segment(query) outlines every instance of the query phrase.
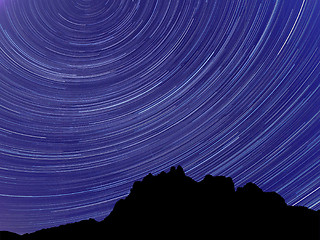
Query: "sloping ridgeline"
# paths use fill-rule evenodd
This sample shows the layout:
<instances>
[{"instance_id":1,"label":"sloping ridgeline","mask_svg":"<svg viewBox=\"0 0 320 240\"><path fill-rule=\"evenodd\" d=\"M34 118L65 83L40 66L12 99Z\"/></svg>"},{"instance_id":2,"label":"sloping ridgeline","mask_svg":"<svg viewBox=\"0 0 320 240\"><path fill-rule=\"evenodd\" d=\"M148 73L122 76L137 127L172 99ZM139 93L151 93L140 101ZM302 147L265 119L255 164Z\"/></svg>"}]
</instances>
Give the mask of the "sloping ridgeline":
<instances>
[{"instance_id":1,"label":"sloping ridgeline","mask_svg":"<svg viewBox=\"0 0 320 240\"><path fill-rule=\"evenodd\" d=\"M215 177L208 175L199 183L186 176L182 167L172 167L168 173L163 172L155 176L149 174L141 181L135 182L128 196L117 202L112 212L101 223L92 219L48 229L41 230L33 233L20 236L12 233L0 232L0 240L15 239L23 240L36 239L124 239L128 238L151 239L157 238L170 239L176 238L181 239L185 238L206 239L291 239L320 240L320 212L311 210L305 207L298 207L288 206L279 194L272 192L264 192L253 183L249 183L235 191L233 180L222 176Z\"/></svg>"}]
</instances>

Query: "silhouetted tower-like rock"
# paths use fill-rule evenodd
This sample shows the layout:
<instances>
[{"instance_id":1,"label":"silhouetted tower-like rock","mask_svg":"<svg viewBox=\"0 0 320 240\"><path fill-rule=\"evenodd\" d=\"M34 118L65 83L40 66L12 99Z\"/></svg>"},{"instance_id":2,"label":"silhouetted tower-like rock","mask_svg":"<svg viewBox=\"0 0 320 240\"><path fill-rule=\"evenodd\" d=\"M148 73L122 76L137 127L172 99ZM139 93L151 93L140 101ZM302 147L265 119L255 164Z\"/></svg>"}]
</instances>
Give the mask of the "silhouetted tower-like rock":
<instances>
[{"instance_id":1,"label":"silhouetted tower-like rock","mask_svg":"<svg viewBox=\"0 0 320 240\"><path fill-rule=\"evenodd\" d=\"M235 191L234 184L231 178L220 176L215 177L208 175L201 181L197 182L185 175L181 166L172 167L169 172L162 172L155 176L149 174L142 180L134 183L129 195L124 199L118 201L110 215L99 223L92 219L49 229L45 229L31 234L20 236L9 233L0 232L1 240L9 240L66 239L114 239L137 238L142 239L165 238L173 238L182 239L186 238L205 239L270 239L274 240L287 239L293 240L298 239L319 240L320 232L320 213L303 207L292 207L287 205L281 196L273 192L263 192L259 187L252 183L248 183Z\"/></svg>"}]
</instances>

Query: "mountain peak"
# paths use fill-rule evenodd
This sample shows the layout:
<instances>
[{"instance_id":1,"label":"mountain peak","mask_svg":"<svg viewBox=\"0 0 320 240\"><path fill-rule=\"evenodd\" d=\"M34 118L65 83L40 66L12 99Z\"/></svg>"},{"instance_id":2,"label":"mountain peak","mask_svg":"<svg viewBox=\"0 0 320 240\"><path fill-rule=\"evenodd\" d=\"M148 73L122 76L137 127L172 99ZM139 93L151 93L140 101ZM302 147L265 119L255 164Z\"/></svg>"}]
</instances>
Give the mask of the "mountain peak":
<instances>
[{"instance_id":1,"label":"mountain peak","mask_svg":"<svg viewBox=\"0 0 320 240\"><path fill-rule=\"evenodd\" d=\"M182 166L172 167L169 172L162 172L157 175L148 174L143 180L134 183L129 195L125 198L118 201L113 210L103 221L87 220L54 228L41 230L34 233L21 236L0 232L1 240L15 239L19 240L54 239L94 239L138 237L144 239L148 239L155 235L165 238L169 236L180 238L194 237L199 238L206 238L214 233L214 239L253 239L268 238L276 240L285 239L296 239L319 240L320 224L320 213L303 207L294 207L288 206L280 195L274 192L264 192L253 183L249 183L235 191L234 184L231 178L222 176L216 176L206 175L202 181L198 182L185 175Z\"/></svg>"},{"instance_id":2,"label":"mountain peak","mask_svg":"<svg viewBox=\"0 0 320 240\"><path fill-rule=\"evenodd\" d=\"M185 176L185 174L183 169L179 164L176 169L174 166L170 168L169 174L178 176L183 177Z\"/></svg>"},{"instance_id":3,"label":"mountain peak","mask_svg":"<svg viewBox=\"0 0 320 240\"><path fill-rule=\"evenodd\" d=\"M251 182L247 183L244 187L239 187L237 188L237 192L246 193L256 194L264 192L258 187L258 186Z\"/></svg>"}]
</instances>

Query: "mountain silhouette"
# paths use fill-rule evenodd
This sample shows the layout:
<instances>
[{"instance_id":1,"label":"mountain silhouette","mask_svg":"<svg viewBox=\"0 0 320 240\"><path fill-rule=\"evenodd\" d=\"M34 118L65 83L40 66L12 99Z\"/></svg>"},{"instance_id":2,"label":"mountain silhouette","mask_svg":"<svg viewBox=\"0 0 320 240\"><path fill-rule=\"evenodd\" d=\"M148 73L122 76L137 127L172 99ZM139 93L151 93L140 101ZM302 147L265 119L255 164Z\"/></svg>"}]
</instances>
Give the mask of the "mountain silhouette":
<instances>
[{"instance_id":1,"label":"mountain silhouette","mask_svg":"<svg viewBox=\"0 0 320 240\"><path fill-rule=\"evenodd\" d=\"M248 183L244 186L235 190L233 180L227 177L206 175L202 181L198 182L185 175L182 166L172 167L168 173L162 172L155 176L149 174L142 180L134 183L129 195L124 199L119 200L115 205L113 210L101 223L91 219L75 223L42 230L30 234L18 235L7 232L0 232L0 240L59 239L125 239L129 238L150 239L159 238L170 239L174 238L181 239L185 238L208 239L291 239L320 240L320 211L315 211L304 207L288 206L280 195L274 192L263 192L259 187L252 183Z\"/></svg>"}]
</instances>

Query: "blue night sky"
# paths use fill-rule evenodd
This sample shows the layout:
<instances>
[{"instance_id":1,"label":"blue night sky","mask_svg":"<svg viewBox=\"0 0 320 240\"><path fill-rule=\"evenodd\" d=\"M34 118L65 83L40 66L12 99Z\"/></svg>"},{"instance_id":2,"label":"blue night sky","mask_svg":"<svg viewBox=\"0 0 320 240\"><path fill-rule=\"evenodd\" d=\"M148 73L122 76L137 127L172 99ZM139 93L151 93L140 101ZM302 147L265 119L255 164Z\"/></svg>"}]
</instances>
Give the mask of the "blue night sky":
<instances>
[{"instance_id":1,"label":"blue night sky","mask_svg":"<svg viewBox=\"0 0 320 240\"><path fill-rule=\"evenodd\" d=\"M288 205L301 205L316 210L320 209L320 9L320 1L314 0L247 1L215 0L9 0L0 0L0 230L23 233L91 218L101 220L109 214L117 200L126 197L134 181L140 180L149 173L155 174L169 170L171 166L181 165L189 176L198 181L208 174L230 176L238 187L252 181L265 191L275 191L285 198Z\"/></svg>"}]
</instances>

